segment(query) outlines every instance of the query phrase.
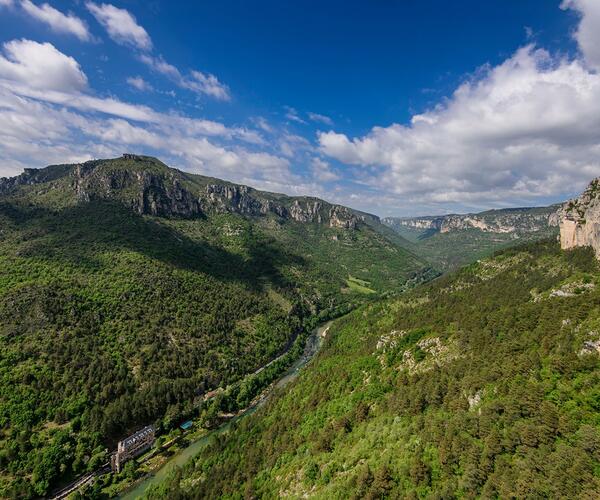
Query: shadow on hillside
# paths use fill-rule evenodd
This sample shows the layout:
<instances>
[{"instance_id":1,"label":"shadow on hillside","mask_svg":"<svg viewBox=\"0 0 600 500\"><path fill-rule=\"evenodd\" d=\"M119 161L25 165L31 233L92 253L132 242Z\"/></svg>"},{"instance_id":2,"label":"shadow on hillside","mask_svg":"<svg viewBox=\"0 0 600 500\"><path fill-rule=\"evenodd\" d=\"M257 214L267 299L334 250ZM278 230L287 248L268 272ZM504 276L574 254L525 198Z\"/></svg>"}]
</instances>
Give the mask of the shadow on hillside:
<instances>
[{"instance_id":1,"label":"shadow on hillside","mask_svg":"<svg viewBox=\"0 0 600 500\"><path fill-rule=\"evenodd\" d=\"M266 239L255 238L245 243L247 256L238 255L206 241L196 241L159 220L140 216L118 203L107 201L94 201L56 211L39 208L28 208L0 203L0 216L10 220L19 233L18 251L20 256L30 256L66 262L94 270L105 265L98 257L108 251L129 250L174 266L178 268L207 274L219 280L243 282L249 288L258 289L264 287L266 277L270 283L281 286L290 284L279 270L279 266L288 264L300 266L306 264L302 257L286 253ZM199 219L198 224L207 223Z\"/></svg>"}]
</instances>

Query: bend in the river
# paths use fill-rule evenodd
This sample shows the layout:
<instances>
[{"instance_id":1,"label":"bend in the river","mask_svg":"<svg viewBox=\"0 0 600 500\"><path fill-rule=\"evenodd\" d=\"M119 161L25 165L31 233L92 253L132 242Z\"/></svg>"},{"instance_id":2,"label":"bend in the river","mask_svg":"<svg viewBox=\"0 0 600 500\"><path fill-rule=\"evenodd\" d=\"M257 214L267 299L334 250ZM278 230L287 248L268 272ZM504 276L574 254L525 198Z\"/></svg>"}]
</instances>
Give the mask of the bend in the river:
<instances>
[{"instance_id":1,"label":"bend in the river","mask_svg":"<svg viewBox=\"0 0 600 500\"><path fill-rule=\"evenodd\" d=\"M201 451L209 442L212 437L228 430L232 423L253 413L266 402L273 393L273 389L284 387L298 376L299 371L318 353L323 343L324 335L333 321L329 321L314 329L306 342L304 353L278 380L275 384L266 390L265 395L239 415L206 434L175 454L155 472L137 484L120 498L124 500L132 500L141 497L149 487L163 481L172 470L182 466Z\"/></svg>"}]
</instances>

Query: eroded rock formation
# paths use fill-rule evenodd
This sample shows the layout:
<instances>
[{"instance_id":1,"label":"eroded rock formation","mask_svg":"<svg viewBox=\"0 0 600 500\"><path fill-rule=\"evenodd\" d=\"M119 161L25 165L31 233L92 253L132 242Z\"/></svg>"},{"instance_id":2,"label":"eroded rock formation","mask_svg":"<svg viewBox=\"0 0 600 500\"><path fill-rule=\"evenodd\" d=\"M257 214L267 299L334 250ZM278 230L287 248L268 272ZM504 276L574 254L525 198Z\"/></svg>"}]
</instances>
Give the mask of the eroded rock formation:
<instances>
[{"instance_id":1,"label":"eroded rock formation","mask_svg":"<svg viewBox=\"0 0 600 500\"><path fill-rule=\"evenodd\" d=\"M202 211L198 199L188 190L183 187L180 178L172 172L156 173L149 170L135 170L98 168L93 161L76 166L73 173L74 181L74 186L78 199L85 201L96 199L117 199L126 203L135 211L140 214L168 217L172 216L189 217L200 215Z\"/></svg>"},{"instance_id":2,"label":"eroded rock formation","mask_svg":"<svg viewBox=\"0 0 600 500\"><path fill-rule=\"evenodd\" d=\"M564 204L559 213L559 220L561 248L565 249L569 249L582 246L591 246L594 250L598 258L600 258L600 177L592 181L582 195Z\"/></svg>"}]
</instances>

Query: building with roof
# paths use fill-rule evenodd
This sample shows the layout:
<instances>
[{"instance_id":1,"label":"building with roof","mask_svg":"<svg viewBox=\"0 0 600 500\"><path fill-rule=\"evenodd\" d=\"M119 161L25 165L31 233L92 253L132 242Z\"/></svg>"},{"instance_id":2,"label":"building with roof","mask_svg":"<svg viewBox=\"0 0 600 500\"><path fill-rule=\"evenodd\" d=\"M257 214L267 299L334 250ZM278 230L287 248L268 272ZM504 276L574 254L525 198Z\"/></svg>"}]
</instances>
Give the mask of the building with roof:
<instances>
[{"instance_id":1,"label":"building with roof","mask_svg":"<svg viewBox=\"0 0 600 500\"><path fill-rule=\"evenodd\" d=\"M130 459L140 455L149 449L155 441L155 430L153 426L147 426L131 435L118 443L117 451L111 455L111 467L113 471L117 473L121 472L124 463Z\"/></svg>"},{"instance_id":2,"label":"building with roof","mask_svg":"<svg viewBox=\"0 0 600 500\"><path fill-rule=\"evenodd\" d=\"M193 422L190 420L185 422L180 425L180 428L185 431L190 429L193 425Z\"/></svg>"}]
</instances>

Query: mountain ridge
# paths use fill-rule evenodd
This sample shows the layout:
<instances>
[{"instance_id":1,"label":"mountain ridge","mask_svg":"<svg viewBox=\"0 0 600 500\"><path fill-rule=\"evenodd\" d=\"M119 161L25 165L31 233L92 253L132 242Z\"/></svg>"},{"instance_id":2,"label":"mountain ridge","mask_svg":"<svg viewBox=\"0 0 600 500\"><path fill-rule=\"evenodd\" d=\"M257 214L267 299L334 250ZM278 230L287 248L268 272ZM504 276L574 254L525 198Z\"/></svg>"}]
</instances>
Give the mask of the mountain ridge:
<instances>
[{"instance_id":1,"label":"mountain ridge","mask_svg":"<svg viewBox=\"0 0 600 500\"><path fill-rule=\"evenodd\" d=\"M478 229L485 232L510 233L515 232L527 232L540 230L543 225L557 226L558 222L556 214L561 205L557 204L544 207L525 207L494 209L474 213L458 214L448 214L436 216L396 217L386 217L382 219L383 223L390 226L398 225L414 229L432 230L436 232L446 233L457 230L472 229Z\"/></svg>"},{"instance_id":2,"label":"mountain ridge","mask_svg":"<svg viewBox=\"0 0 600 500\"><path fill-rule=\"evenodd\" d=\"M89 201L94 198L117 199L127 204L139 214L169 217L201 217L211 213L232 212L255 217L271 215L300 222L313 222L346 229L355 229L359 223L381 224L378 216L309 196L291 196L258 190L249 186L219 179L185 172L168 166L154 157L130 154L124 154L121 158L92 160L83 163L51 165L41 169L27 169L19 176L0 179L0 193L6 195L14 194L22 187L32 186L69 178L78 200ZM132 191L129 197L116 194L126 190Z\"/></svg>"},{"instance_id":3,"label":"mountain ridge","mask_svg":"<svg viewBox=\"0 0 600 500\"><path fill-rule=\"evenodd\" d=\"M441 271L453 270L482 258L490 255L495 251L522 242L552 238L558 235L558 210L561 205L552 205L547 207L527 207L490 210L478 213L398 218L388 216L381 221L411 243L410 249L428 260Z\"/></svg>"}]
</instances>

